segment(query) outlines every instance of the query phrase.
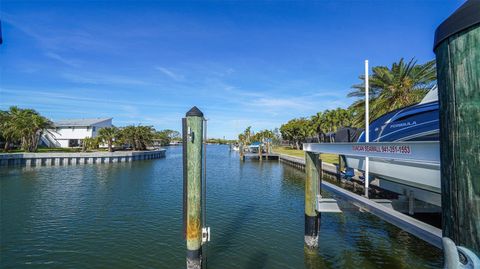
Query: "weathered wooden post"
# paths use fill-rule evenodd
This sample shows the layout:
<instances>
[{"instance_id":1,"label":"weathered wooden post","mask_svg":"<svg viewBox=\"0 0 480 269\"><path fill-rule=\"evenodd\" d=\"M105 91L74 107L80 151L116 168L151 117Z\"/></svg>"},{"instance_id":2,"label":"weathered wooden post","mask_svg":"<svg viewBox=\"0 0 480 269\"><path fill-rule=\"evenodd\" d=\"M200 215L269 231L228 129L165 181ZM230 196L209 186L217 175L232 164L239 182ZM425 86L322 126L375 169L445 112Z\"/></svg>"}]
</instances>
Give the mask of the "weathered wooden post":
<instances>
[{"instance_id":1,"label":"weathered wooden post","mask_svg":"<svg viewBox=\"0 0 480 269\"><path fill-rule=\"evenodd\" d=\"M338 160L337 173L336 177L338 181L341 181L341 178L342 172L344 168L343 158L342 155L338 155Z\"/></svg>"},{"instance_id":2,"label":"weathered wooden post","mask_svg":"<svg viewBox=\"0 0 480 269\"><path fill-rule=\"evenodd\" d=\"M268 161L268 156L270 152L270 148L268 144L268 140L266 144L265 147L266 145L265 152L267 156L267 157L264 159Z\"/></svg>"},{"instance_id":3,"label":"weathered wooden post","mask_svg":"<svg viewBox=\"0 0 480 269\"><path fill-rule=\"evenodd\" d=\"M240 161L244 161L245 160L244 157L244 152L243 143L240 143L239 147Z\"/></svg>"},{"instance_id":4,"label":"weathered wooden post","mask_svg":"<svg viewBox=\"0 0 480 269\"><path fill-rule=\"evenodd\" d=\"M318 247L318 239L319 221L320 215L317 213L316 208L317 195L320 189L321 171L321 161L318 153L309 152L305 152L305 171L306 175L305 184L305 226L304 243L307 248L314 248Z\"/></svg>"},{"instance_id":5,"label":"weathered wooden post","mask_svg":"<svg viewBox=\"0 0 480 269\"><path fill-rule=\"evenodd\" d=\"M262 154L263 156L262 151L262 146L260 143L258 146L258 153L259 161L262 161Z\"/></svg>"},{"instance_id":6,"label":"weathered wooden post","mask_svg":"<svg viewBox=\"0 0 480 269\"><path fill-rule=\"evenodd\" d=\"M184 161L183 165L184 181L184 226L187 249L186 260L187 269L200 269L202 262L202 206L202 165L203 125L203 113L196 107L194 107L186 113L186 118L183 119L183 147Z\"/></svg>"},{"instance_id":7,"label":"weathered wooden post","mask_svg":"<svg viewBox=\"0 0 480 269\"><path fill-rule=\"evenodd\" d=\"M458 245L465 246L480 256L480 127L480 0L470 0L465 3L438 27L435 34L434 50L436 55L438 88L440 109L440 139L443 235L452 239Z\"/></svg>"}]
</instances>

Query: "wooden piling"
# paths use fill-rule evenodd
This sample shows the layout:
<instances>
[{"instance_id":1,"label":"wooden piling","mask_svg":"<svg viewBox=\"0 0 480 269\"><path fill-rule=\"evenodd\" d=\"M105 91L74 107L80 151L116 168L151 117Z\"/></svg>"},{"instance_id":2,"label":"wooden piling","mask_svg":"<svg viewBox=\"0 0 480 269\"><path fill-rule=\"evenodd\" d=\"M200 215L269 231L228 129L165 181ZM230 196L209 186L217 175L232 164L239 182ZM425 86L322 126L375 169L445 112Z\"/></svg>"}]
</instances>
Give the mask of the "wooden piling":
<instances>
[{"instance_id":1,"label":"wooden piling","mask_svg":"<svg viewBox=\"0 0 480 269\"><path fill-rule=\"evenodd\" d=\"M187 269L200 269L202 264L202 211L201 207L202 199L202 188L201 184L202 170L202 163L203 127L203 114L198 108L194 107L186 113L186 119L184 119L184 169L184 198L184 216L185 234L187 249L186 261Z\"/></svg>"},{"instance_id":2,"label":"wooden piling","mask_svg":"<svg viewBox=\"0 0 480 269\"><path fill-rule=\"evenodd\" d=\"M314 248L318 247L318 240L319 220L320 216L316 210L316 205L317 195L320 189L320 183L322 170L321 169L321 161L318 153L309 152L305 152L305 170L306 174L305 187L305 226L304 243L307 248Z\"/></svg>"},{"instance_id":3,"label":"wooden piling","mask_svg":"<svg viewBox=\"0 0 480 269\"><path fill-rule=\"evenodd\" d=\"M262 154L263 156L262 151L262 147L259 143L258 149L258 153L259 161L262 161Z\"/></svg>"},{"instance_id":4,"label":"wooden piling","mask_svg":"<svg viewBox=\"0 0 480 269\"><path fill-rule=\"evenodd\" d=\"M341 180L342 172L345 169L342 155L338 155L338 162L337 169L337 173L336 177L339 182Z\"/></svg>"},{"instance_id":5,"label":"wooden piling","mask_svg":"<svg viewBox=\"0 0 480 269\"><path fill-rule=\"evenodd\" d=\"M242 142L239 146L239 149L240 161L245 161L244 154L244 150Z\"/></svg>"},{"instance_id":6,"label":"wooden piling","mask_svg":"<svg viewBox=\"0 0 480 269\"><path fill-rule=\"evenodd\" d=\"M442 218L443 236L449 237L458 245L465 246L480 256L480 182L478 178L480 174L480 54L480 0L470 1L465 3L436 29L434 49L436 55L438 90L439 94L440 122L441 181L442 193Z\"/></svg>"},{"instance_id":7,"label":"wooden piling","mask_svg":"<svg viewBox=\"0 0 480 269\"><path fill-rule=\"evenodd\" d=\"M269 146L269 142L266 142L266 160L269 160L269 149L270 151Z\"/></svg>"}]
</instances>

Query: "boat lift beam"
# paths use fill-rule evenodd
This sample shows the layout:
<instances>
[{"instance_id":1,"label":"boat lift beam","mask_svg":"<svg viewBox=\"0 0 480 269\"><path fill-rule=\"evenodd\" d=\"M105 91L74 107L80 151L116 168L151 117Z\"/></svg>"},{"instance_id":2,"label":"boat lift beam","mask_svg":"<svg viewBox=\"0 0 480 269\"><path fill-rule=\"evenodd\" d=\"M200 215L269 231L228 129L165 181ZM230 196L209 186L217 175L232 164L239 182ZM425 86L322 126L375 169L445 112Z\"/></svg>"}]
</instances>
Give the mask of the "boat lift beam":
<instances>
[{"instance_id":1,"label":"boat lift beam","mask_svg":"<svg viewBox=\"0 0 480 269\"><path fill-rule=\"evenodd\" d=\"M440 249L442 249L442 230L435 227L415 219L388 207L374 201L341 188L331 183L324 181L321 182L323 189L336 195L362 209L371 213L389 223L394 225L403 230L419 238Z\"/></svg>"},{"instance_id":2,"label":"boat lift beam","mask_svg":"<svg viewBox=\"0 0 480 269\"><path fill-rule=\"evenodd\" d=\"M415 162L428 162L434 164L440 164L440 159L439 142L435 141L419 142L381 142L359 143L304 143L303 146L304 151L320 153L329 153L350 156L365 157L395 160L401 160Z\"/></svg>"},{"instance_id":3,"label":"boat lift beam","mask_svg":"<svg viewBox=\"0 0 480 269\"><path fill-rule=\"evenodd\" d=\"M359 143L307 143L303 144L304 151L318 153L327 153L350 156L376 158L381 159L405 161L409 163L419 162L439 165L440 161L439 142L431 141L433 142L381 142ZM333 184L322 180L320 183L323 189L328 191L336 195L362 209L369 212L427 242L438 248L442 249L442 230L408 216L388 207L383 204L343 189ZM334 200L324 202L318 198L317 205L318 211L333 212L339 212L335 206ZM332 203L335 208L331 209Z\"/></svg>"}]
</instances>

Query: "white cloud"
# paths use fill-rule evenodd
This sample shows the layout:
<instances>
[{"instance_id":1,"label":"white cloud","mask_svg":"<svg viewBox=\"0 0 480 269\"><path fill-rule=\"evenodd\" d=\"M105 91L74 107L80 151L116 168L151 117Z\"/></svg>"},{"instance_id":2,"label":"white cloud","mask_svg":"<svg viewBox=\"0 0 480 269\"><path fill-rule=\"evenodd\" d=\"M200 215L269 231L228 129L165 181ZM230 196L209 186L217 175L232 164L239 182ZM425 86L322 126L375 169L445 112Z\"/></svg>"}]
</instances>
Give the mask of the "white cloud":
<instances>
[{"instance_id":1,"label":"white cloud","mask_svg":"<svg viewBox=\"0 0 480 269\"><path fill-rule=\"evenodd\" d=\"M184 79L185 78L181 75L174 72L170 69L163 67L158 66L154 68L170 78L176 80L176 81L180 81Z\"/></svg>"},{"instance_id":2,"label":"white cloud","mask_svg":"<svg viewBox=\"0 0 480 269\"><path fill-rule=\"evenodd\" d=\"M79 83L87 84L104 85L112 84L121 85L149 85L152 84L146 81L132 78L124 76L105 74L83 74L63 73L62 77L72 82Z\"/></svg>"},{"instance_id":3,"label":"white cloud","mask_svg":"<svg viewBox=\"0 0 480 269\"><path fill-rule=\"evenodd\" d=\"M75 60L68 59L59 55L59 54L51 52L48 52L44 55L50 58L60 62L66 65L73 67L79 67L80 65L81 64L77 61L73 61Z\"/></svg>"}]
</instances>

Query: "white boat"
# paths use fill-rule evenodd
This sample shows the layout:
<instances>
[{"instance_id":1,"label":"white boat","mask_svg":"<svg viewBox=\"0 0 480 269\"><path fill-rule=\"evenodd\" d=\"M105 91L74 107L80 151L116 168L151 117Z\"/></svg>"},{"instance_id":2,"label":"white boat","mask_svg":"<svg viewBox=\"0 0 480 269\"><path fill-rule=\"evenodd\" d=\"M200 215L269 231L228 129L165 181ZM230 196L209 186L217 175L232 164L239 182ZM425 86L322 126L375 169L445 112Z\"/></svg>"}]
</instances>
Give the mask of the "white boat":
<instances>
[{"instance_id":1,"label":"white boat","mask_svg":"<svg viewBox=\"0 0 480 269\"><path fill-rule=\"evenodd\" d=\"M438 102L437 88L435 87L429 92L421 102L415 105L396 110L386 114L373 121L370 125L370 142L394 142L427 141L439 141L439 125ZM369 164L370 174L370 180L377 178L379 187L401 194L409 194L412 192L416 199L441 207L440 162L420 162L374 158L370 158ZM365 170L365 161L363 157L345 156L346 166L363 171ZM358 140L358 142L365 142L363 133Z\"/></svg>"}]
</instances>

